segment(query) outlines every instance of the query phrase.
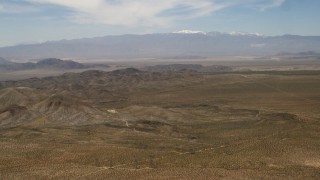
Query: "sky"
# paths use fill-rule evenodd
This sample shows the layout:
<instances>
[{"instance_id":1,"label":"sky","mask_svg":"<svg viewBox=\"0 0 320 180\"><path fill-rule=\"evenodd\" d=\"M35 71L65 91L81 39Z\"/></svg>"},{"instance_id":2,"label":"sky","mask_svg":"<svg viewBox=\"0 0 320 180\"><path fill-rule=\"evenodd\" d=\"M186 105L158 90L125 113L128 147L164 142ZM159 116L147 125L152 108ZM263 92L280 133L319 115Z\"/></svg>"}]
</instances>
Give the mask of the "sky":
<instances>
[{"instance_id":1,"label":"sky","mask_svg":"<svg viewBox=\"0 0 320 180\"><path fill-rule=\"evenodd\" d=\"M305 35L309 36L320 35L320 0L0 0L0 47L22 44L38 43L47 41L67 39L72 39L110 35L133 34L164 33L173 32L185 29L210 32L210 31L229 32L253 32L271 36L287 34Z\"/></svg>"}]
</instances>

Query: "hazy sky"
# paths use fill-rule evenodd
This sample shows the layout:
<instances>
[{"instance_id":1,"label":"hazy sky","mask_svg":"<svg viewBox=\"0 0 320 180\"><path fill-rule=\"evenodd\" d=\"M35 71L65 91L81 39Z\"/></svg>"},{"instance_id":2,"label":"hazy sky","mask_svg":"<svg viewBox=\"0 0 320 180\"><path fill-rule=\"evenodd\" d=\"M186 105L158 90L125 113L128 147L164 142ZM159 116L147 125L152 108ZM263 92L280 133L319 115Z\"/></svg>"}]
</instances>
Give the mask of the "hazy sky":
<instances>
[{"instance_id":1,"label":"hazy sky","mask_svg":"<svg viewBox=\"0 0 320 180\"><path fill-rule=\"evenodd\" d=\"M320 0L0 0L0 46L5 46L26 43L33 43L51 40L69 39L87 37L102 36L107 35L157 33L170 32L186 29L205 31L212 31L231 32L235 31L250 32L256 32L268 35L297 34L300 35L320 35Z\"/></svg>"}]
</instances>

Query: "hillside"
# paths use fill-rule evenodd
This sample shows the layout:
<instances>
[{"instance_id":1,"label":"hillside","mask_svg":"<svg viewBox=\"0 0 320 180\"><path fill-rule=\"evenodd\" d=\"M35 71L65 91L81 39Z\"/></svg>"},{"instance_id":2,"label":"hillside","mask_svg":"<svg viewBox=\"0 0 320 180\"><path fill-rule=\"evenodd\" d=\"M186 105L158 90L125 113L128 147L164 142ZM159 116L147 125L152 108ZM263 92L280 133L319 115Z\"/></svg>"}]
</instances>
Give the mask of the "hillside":
<instances>
[{"instance_id":1,"label":"hillside","mask_svg":"<svg viewBox=\"0 0 320 180\"><path fill-rule=\"evenodd\" d=\"M48 123L64 125L69 124L77 125L84 123L103 122L101 118L105 117L105 113L94 107L104 105L111 103L120 103L127 100L130 91L134 91L141 88L158 88L159 83L169 87L171 86L189 84L201 80L201 75L194 72L184 71L178 73L168 72L166 73L146 72L131 68L108 72L93 70L87 71L80 73L66 73L60 76L41 78L35 78L17 81L8 81L0 82L0 87L4 88L0 93L0 99L2 103L0 106L0 112L9 114L4 116L3 122L12 122L6 125L16 125L16 118L21 122L20 110L34 115L33 119L45 118ZM24 121L30 120L29 115ZM100 117L95 120L93 117Z\"/></svg>"},{"instance_id":2,"label":"hillside","mask_svg":"<svg viewBox=\"0 0 320 180\"><path fill-rule=\"evenodd\" d=\"M108 72L93 70L77 73L66 73L59 76L0 82L0 175L2 179L13 179L23 177L27 179L42 178L80 179L84 177L90 179L162 179L164 173L170 180L175 174L184 179L195 179L216 176L228 179L258 179L262 178L273 179L281 179L285 176L289 179L308 177L319 180L319 138L320 116L319 107L320 88L319 83L320 71L284 71L209 72L199 72L192 70L149 72L131 68ZM192 65L186 67L202 67Z\"/></svg>"}]
</instances>

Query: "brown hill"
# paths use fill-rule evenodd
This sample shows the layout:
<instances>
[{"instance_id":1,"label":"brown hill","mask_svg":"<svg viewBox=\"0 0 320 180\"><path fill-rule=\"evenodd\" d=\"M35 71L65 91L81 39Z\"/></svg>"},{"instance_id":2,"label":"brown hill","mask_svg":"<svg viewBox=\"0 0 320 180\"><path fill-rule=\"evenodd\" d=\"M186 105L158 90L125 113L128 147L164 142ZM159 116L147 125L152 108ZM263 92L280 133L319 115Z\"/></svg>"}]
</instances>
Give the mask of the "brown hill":
<instances>
[{"instance_id":1,"label":"brown hill","mask_svg":"<svg viewBox=\"0 0 320 180\"><path fill-rule=\"evenodd\" d=\"M11 121L11 125L15 125L28 123L42 119L48 125L75 125L100 123L110 121L110 113L106 112L102 107L108 106L108 104L118 104L123 106L128 99L131 92L146 88L153 88L155 89L192 83L201 80L202 75L192 71L168 72L146 72L131 68L108 72L92 70L79 73L67 73L56 77L34 78L23 80L1 82L2 90L0 90L0 101L3 102L0 106L1 114L1 119L7 122ZM26 114L23 116L20 114Z\"/></svg>"}]
</instances>

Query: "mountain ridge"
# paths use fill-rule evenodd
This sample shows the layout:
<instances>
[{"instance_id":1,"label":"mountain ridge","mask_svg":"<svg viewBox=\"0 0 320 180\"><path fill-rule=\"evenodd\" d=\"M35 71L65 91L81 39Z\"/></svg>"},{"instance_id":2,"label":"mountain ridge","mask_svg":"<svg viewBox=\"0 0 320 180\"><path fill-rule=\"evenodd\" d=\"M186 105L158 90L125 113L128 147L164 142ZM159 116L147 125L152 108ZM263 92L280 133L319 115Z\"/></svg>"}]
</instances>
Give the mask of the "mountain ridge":
<instances>
[{"instance_id":1,"label":"mountain ridge","mask_svg":"<svg viewBox=\"0 0 320 180\"><path fill-rule=\"evenodd\" d=\"M231 33L209 32L205 34L201 33L173 33L151 34L136 35L132 34L76 39L71 40L51 41L39 44L22 45L0 48L0 56L9 59L35 59L52 57L63 58L143 58L147 57L160 58L166 56L202 56L206 57L223 56L261 56L277 54L282 52L295 53L295 52L310 51L320 52L320 36L305 36L293 35L271 36L265 36L254 33Z\"/></svg>"}]
</instances>

